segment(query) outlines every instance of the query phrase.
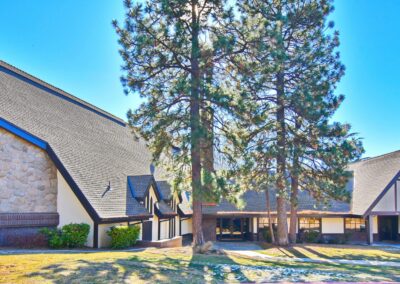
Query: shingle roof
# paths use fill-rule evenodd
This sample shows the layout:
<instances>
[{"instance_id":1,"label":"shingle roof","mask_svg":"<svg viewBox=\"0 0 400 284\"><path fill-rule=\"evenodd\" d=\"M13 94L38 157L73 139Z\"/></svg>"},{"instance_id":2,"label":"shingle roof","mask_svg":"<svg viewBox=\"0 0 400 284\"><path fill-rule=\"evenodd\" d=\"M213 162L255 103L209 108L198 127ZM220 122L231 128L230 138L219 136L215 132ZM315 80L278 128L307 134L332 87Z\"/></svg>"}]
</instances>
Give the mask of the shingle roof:
<instances>
[{"instance_id":1,"label":"shingle roof","mask_svg":"<svg viewBox=\"0 0 400 284\"><path fill-rule=\"evenodd\" d=\"M155 209L156 214L160 217L170 217L175 216L177 215L168 204L164 203L166 202L162 200L162 201L157 202L155 205L156 211Z\"/></svg>"},{"instance_id":2,"label":"shingle roof","mask_svg":"<svg viewBox=\"0 0 400 284\"><path fill-rule=\"evenodd\" d=\"M136 201L127 186L127 176L150 175L151 156L144 141L136 138L129 127L119 119L99 109L37 79L5 63L0 60L0 118L5 120L47 142L88 201L94 209L100 218L121 218L138 215L148 216L147 210ZM102 196L110 182L112 189Z\"/></svg>"},{"instance_id":3,"label":"shingle roof","mask_svg":"<svg viewBox=\"0 0 400 284\"><path fill-rule=\"evenodd\" d=\"M170 200L172 197L172 190L170 184L166 181L156 181L158 189L161 194L161 198L164 200Z\"/></svg>"},{"instance_id":4,"label":"shingle roof","mask_svg":"<svg viewBox=\"0 0 400 284\"><path fill-rule=\"evenodd\" d=\"M377 157L366 159L349 165L349 170L352 170L354 175L354 183L352 193L352 214L363 215L375 200L396 175L400 169L400 150Z\"/></svg>"},{"instance_id":5,"label":"shingle roof","mask_svg":"<svg viewBox=\"0 0 400 284\"><path fill-rule=\"evenodd\" d=\"M228 212L239 212L252 214L267 213L266 198L266 193L263 191L260 192L252 190L248 190L242 196L243 200L245 203L244 208L239 209L233 204L225 200L221 201L221 203L216 206L207 206L203 208L203 213L212 215L215 214L222 214ZM326 206L319 204L305 191L299 191L299 196L298 213L306 212L309 213L319 211L324 211L336 214L349 212L350 206L348 203L337 201L330 201L330 206ZM271 212L276 212L276 200L274 191L270 190L270 207ZM288 210L290 209L289 204L287 206Z\"/></svg>"},{"instance_id":6,"label":"shingle roof","mask_svg":"<svg viewBox=\"0 0 400 284\"><path fill-rule=\"evenodd\" d=\"M192 215L193 213L193 211L189 204L186 202L181 202L183 203L178 204L178 212L181 217L188 217Z\"/></svg>"},{"instance_id":7,"label":"shingle roof","mask_svg":"<svg viewBox=\"0 0 400 284\"><path fill-rule=\"evenodd\" d=\"M132 192L135 198L144 198L147 192L147 190L153 181L153 176L151 175L138 175L136 176L130 176L128 177Z\"/></svg>"}]
</instances>

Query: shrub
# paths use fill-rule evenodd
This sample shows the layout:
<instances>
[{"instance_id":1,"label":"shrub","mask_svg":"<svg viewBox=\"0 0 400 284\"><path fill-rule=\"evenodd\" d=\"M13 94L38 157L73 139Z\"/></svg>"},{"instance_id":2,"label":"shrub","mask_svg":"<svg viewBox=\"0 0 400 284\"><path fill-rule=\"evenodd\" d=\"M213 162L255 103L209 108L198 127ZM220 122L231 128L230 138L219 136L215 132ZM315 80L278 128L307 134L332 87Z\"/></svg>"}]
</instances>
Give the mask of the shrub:
<instances>
[{"instance_id":1,"label":"shrub","mask_svg":"<svg viewBox=\"0 0 400 284\"><path fill-rule=\"evenodd\" d=\"M270 228L268 227L266 227L262 229L262 235L265 241L265 242L270 243L272 243L271 233L270 232ZM276 230L274 230L274 233L276 237Z\"/></svg>"},{"instance_id":2,"label":"shrub","mask_svg":"<svg viewBox=\"0 0 400 284\"><path fill-rule=\"evenodd\" d=\"M107 233L111 238L111 247L115 249L128 248L126 247L132 246L136 243L139 236L140 230L140 226L136 225L133 225L129 226L117 226L111 227L109 231Z\"/></svg>"},{"instance_id":3,"label":"shrub","mask_svg":"<svg viewBox=\"0 0 400 284\"><path fill-rule=\"evenodd\" d=\"M320 235L319 231L312 230L306 231L305 232L304 230L300 232L300 238L301 242L312 243L318 243L320 240Z\"/></svg>"},{"instance_id":4,"label":"shrub","mask_svg":"<svg viewBox=\"0 0 400 284\"><path fill-rule=\"evenodd\" d=\"M48 244L51 248L62 248L63 246L63 244L61 236L61 230L57 229L44 228L39 231L39 232L45 236L47 240Z\"/></svg>"},{"instance_id":5,"label":"shrub","mask_svg":"<svg viewBox=\"0 0 400 284\"><path fill-rule=\"evenodd\" d=\"M90 228L89 224L82 223L80 224L69 224L64 226L60 229L54 229L44 228L40 230L40 234L44 234L48 242L48 245L52 248L61 248L65 247L72 248L83 247L86 243Z\"/></svg>"},{"instance_id":6,"label":"shrub","mask_svg":"<svg viewBox=\"0 0 400 284\"><path fill-rule=\"evenodd\" d=\"M82 247L85 245L90 230L90 226L88 224L82 223L80 224L69 224L62 227L61 232L61 236L63 243L63 245L70 248Z\"/></svg>"}]
</instances>

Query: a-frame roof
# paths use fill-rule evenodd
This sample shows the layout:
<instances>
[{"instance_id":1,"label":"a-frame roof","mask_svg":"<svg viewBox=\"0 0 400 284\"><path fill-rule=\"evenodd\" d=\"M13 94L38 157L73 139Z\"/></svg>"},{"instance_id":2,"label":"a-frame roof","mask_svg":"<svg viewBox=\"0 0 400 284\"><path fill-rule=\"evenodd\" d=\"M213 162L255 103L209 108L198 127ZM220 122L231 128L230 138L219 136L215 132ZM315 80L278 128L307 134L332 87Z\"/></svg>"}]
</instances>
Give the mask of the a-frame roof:
<instances>
[{"instance_id":1,"label":"a-frame roof","mask_svg":"<svg viewBox=\"0 0 400 284\"><path fill-rule=\"evenodd\" d=\"M0 60L0 119L13 125L16 129L20 129L45 142L65 170L64 174L69 175L79 190L82 199L87 201L86 207L91 207L93 213L91 217L99 221L150 215L147 211L132 195L127 184L127 176L150 175L151 155L144 142L133 135L131 129L120 119L40 80ZM111 190L106 190L110 183Z\"/></svg>"}]
</instances>

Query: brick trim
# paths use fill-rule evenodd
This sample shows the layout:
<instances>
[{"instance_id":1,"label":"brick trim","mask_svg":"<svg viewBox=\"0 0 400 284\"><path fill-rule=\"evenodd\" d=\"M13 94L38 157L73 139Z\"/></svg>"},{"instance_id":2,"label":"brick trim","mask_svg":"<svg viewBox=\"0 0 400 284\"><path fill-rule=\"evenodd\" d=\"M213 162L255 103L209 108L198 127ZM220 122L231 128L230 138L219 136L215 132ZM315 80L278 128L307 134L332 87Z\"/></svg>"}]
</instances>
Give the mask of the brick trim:
<instances>
[{"instance_id":1,"label":"brick trim","mask_svg":"<svg viewBox=\"0 0 400 284\"><path fill-rule=\"evenodd\" d=\"M59 213L0 213L0 228L21 227L36 227L57 226L59 223Z\"/></svg>"}]
</instances>

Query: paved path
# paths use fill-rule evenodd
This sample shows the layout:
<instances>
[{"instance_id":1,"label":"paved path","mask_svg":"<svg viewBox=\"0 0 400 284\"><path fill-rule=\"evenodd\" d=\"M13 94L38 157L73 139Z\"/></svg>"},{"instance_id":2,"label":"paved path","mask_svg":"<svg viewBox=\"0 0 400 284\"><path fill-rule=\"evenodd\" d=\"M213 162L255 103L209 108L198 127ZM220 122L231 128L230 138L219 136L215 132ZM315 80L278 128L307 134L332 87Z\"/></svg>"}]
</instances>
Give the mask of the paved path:
<instances>
[{"instance_id":1,"label":"paved path","mask_svg":"<svg viewBox=\"0 0 400 284\"><path fill-rule=\"evenodd\" d=\"M104 249L18 249L0 248L0 255L26 254L50 254L69 253L73 254L74 252L75 254L82 253L91 253L114 252L138 252L151 249L155 249L152 247L149 247L145 248L131 248L118 250Z\"/></svg>"},{"instance_id":2,"label":"paved path","mask_svg":"<svg viewBox=\"0 0 400 284\"><path fill-rule=\"evenodd\" d=\"M373 266L377 266L400 267L400 262L383 261L365 260L357 260L335 259L321 259L299 258L293 258L279 257L271 256L257 252L257 250L262 250L262 248L256 244L248 242L238 243L235 242L229 243L216 242L214 247L230 253L253 258L270 261L295 262L318 263L343 264L358 265Z\"/></svg>"}]
</instances>

